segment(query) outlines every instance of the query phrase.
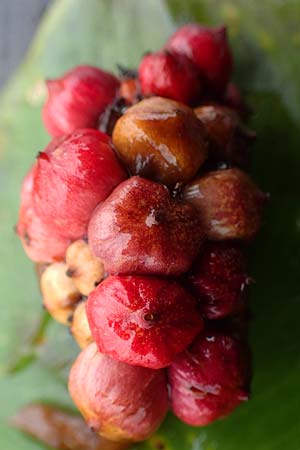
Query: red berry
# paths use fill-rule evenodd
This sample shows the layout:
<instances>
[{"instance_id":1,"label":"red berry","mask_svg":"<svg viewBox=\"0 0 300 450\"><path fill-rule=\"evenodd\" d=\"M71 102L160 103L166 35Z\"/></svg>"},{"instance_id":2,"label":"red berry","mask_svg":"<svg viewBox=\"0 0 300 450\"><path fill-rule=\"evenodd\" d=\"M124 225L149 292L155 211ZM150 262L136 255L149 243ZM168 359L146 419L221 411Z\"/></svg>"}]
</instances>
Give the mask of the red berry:
<instances>
[{"instance_id":1,"label":"red berry","mask_svg":"<svg viewBox=\"0 0 300 450\"><path fill-rule=\"evenodd\" d=\"M16 226L16 231L20 238L24 249L28 257L35 262L51 262L63 260L67 248L69 244L69 240L53 232L53 231L48 225L43 222L36 212L33 203L33 191L34 179L37 169L36 163L29 171L24 180L21 193L21 202L18 222Z\"/></svg>"},{"instance_id":2,"label":"red berry","mask_svg":"<svg viewBox=\"0 0 300 450\"><path fill-rule=\"evenodd\" d=\"M89 224L88 235L89 243L95 255L101 258L107 271L111 273L130 274L145 274L178 275L188 270L199 251L203 237L201 223L196 210L191 205L173 199L165 186L136 176L131 178L119 185L107 199L96 208Z\"/></svg>"},{"instance_id":3,"label":"red berry","mask_svg":"<svg viewBox=\"0 0 300 450\"><path fill-rule=\"evenodd\" d=\"M202 89L199 73L194 64L185 55L167 50L161 50L161 51L144 56L139 67L139 78L142 92L145 96L149 96L153 95L165 97L184 103L188 104L197 102Z\"/></svg>"},{"instance_id":4,"label":"red berry","mask_svg":"<svg viewBox=\"0 0 300 450\"><path fill-rule=\"evenodd\" d=\"M202 177L195 180L187 185L185 189L184 196L185 200L190 202L198 209L205 231L207 237L211 240L223 240L238 239L246 241L253 239L259 230L261 223L261 219L262 209L266 199L266 195L262 193L247 174L237 168L229 169L210 172Z\"/></svg>"},{"instance_id":5,"label":"red berry","mask_svg":"<svg viewBox=\"0 0 300 450\"><path fill-rule=\"evenodd\" d=\"M202 327L202 320L197 310L197 302L179 283L152 277L130 276L110 276L99 285L89 296L86 311L92 335L100 351L107 354L116 359L127 363L157 369L168 366L176 354L182 351L191 343Z\"/></svg>"},{"instance_id":6,"label":"red berry","mask_svg":"<svg viewBox=\"0 0 300 450\"><path fill-rule=\"evenodd\" d=\"M96 205L107 197L113 189L117 185L126 178L126 174L121 167L111 146L108 136L96 130L90 129L76 130L72 135L54 139L43 152L38 155L37 172L34 185L34 197L35 207L39 215L47 225L58 233L73 240L86 236L88 222Z\"/></svg>"},{"instance_id":7,"label":"red berry","mask_svg":"<svg viewBox=\"0 0 300 450\"><path fill-rule=\"evenodd\" d=\"M246 274L246 267L244 255L239 247L230 243L206 243L200 257L191 272L189 279L195 294L199 297L200 303L200 309L203 316L208 319L220 319L238 312L244 305L244 292L246 285L250 283L250 278Z\"/></svg>"},{"instance_id":8,"label":"red berry","mask_svg":"<svg viewBox=\"0 0 300 450\"><path fill-rule=\"evenodd\" d=\"M98 352L95 344L91 343L78 357L71 370L69 380L69 389L71 397L91 428L109 440L118 441L139 441L147 439L159 426L167 412L168 402L167 385L165 371L161 370L156 371L140 367L134 367L112 359Z\"/></svg>"},{"instance_id":9,"label":"red berry","mask_svg":"<svg viewBox=\"0 0 300 450\"><path fill-rule=\"evenodd\" d=\"M233 66L233 61L232 56L227 39L226 27L222 26L216 27L209 27L196 24L189 24L182 27L171 36L167 44L167 48L185 55L190 58L198 69L210 88L217 93L221 92L225 89L231 75Z\"/></svg>"},{"instance_id":10,"label":"red berry","mask_svg":"<svg viewBox=\"0 0 300 450\"><path fill-rule=\"evenodd\" d=\"M71 133L79 128L96 127L98 118L105 108L115 97L119 82L112 74L105 72L98 68L90 66L78 66L69 71L60 78L47 81L48 93L48 98L43 110L43 121L49 133L53 136L58 136Z\"/></svg>"},{"instance_id":11,"label":"red berry","mask_svg":"<svg viewBox=\"0 0 300 450\"><path fill-rule=\"evenodd\" d=\"M248 387L250 379L250 373L249 350L234 336L226 332L211 330L204 330L189 348L182 354L178 355L169 369L169 379L171 391L171 407L176 416L189 425L198 426L204 426L231 413L241 402L248 400Z\"/></svg>"}]
</instances>

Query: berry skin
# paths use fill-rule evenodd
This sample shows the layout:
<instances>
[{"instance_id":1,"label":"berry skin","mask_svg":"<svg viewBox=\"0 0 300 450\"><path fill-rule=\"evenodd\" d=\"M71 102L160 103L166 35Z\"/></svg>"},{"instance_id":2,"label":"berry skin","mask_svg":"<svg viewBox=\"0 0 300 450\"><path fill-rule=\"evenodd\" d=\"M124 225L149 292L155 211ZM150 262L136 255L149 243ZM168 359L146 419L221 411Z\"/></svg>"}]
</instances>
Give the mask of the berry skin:
<instances>
[{"instance_id":1,"label":"berry skin","mask_svg":"<svg viewBox=\"0 0 300 450\"><path fill-rule=\"evenodd\" d=\"M236 244L226 243L206 243L198 260L188 277L195 295L199 297L200 310L204 319L221 319L233 314L238 313L244 306L244 290L251 280L246 274L246 265L244 256L240 248Z\"/></svg>"},{"instance_id":2,"label":"berry skin","mask_svg":"<svg viewBox=\"0 0 300 450\"><path fill-rule=\"evenodd\" d=\"M170 38L167 44L166 48L183 54L190 58L199 71L209 87L213 92L218 94L223 92L231 76L233 65L233 58L228 44L227 37L226 27L222 26L216 27L212 27L202 26L198 24L188 24L178 29Z\"/></svg>"},{"instance_id":3,"label":"berry skin","mask_svg":"<svg viewBox=\"0 0 300 450\"><path fill-rule=\"evenodd\" d=\"M148 54L143 58L139 67L139 78L141 86L141 91L144 96L149 96L154 95L164 97L188 104L195 104L199 98L202 88L202 84L198 70L188 57L182 54L174 52L165 49L155 53Z\"/></svg>"},{"instance_id":4,"label":"berry skin","mask_svg":"<svg viewBox=\"0 0 300 450\"><path fill-rule=\"evenodd\" d=\"M231 413L240 403L248 400L249 394L248 389L250 378L250 357L248 349L241 341L228 332L216 331L212 329L203 331L186 351L176 357L169 369L169 379L171 394L171 407L175 415L184 422L193 426L204 426Z\"/></svg>"},{"instance_id":5,"label":"berry skin","mask_svg":"<svg viewBox=\"0 0 300 450\"><path fill-rule=\"evenodd\" d=\"M256 134L243 125L237 112L225 106L214 104L209 104L198 107L194 110L196 115L204 126L210 141L210 147L213 158L217 161L228 161L239 166L246 166L249 162L249 144L256 138Z\"/></svg>"},{"instance_id":6,"label":"berry skin","mask_svg":"<svg viewBox=\"0 0 300 450\"><path fill-rule=\"evenodd\" d=\"M102 260L107 271L116 274L138 274L177 275L185 273L189 268L197 255L202 244L203 236L201 223L196 209L191 205L172 198L166 186L138 177L133 177L120 184L106 200L96 208L89 224L88 235L89 244L95 255Z\"/></svg>"},{"instance_id":7,"label":"berry skin","mask_svg":"<svg viewBox=\"0 0 300 450\"><path fill-rule=\"evenodd\" d=\"M102 261L94 256L88 244L82 240L76 240L68 248L66 252L67 275L71 278L81 293L86 296L90 294L100 282L103 279L105 271Z\"/></svg>"},{"instance_id":8,"label":"berry skin","mask_svg":"<svg viewBox=\"0 0 300 450\"><path fill-rule=\"evenodd\" d=\"M184 192L184 199L192 203L198 210L202 220L206 236L211 240L224 240L237 239L245 241L249 241L253 239L259 230L261 223L261 217L262 209L266 199L266 195L261 192L248 175L239 169L235 168L232 169L213 171L187 185Z\"/></svg>"},{"instance_id":9,"label":"berry skin","mask_svg":"<svg viewBox=\"0 0 300 450\"><path fill-rule=\"evenodd\" d=\"M161 370L156 371L140 367L134 367L115 360L98 352L96 344L92 343L78 357L71 370L69 378L69 392L74 402L91 428L104 437L113 441L141 441L146 439L154 433L164 418L168 408L168 402L167 385L165 371Z\"/></svg>"},{"instance_id":10,"label":"berry skin","mask_svg":"<svg viewBox=\"0 0 300 450\"><path fill-rule=\"evenodd\" d=\"M73 314L70 329L70 331L73 337L78 344L80 348L85 349L93 340L88 322L86 312L86 301L81 301L76 307Z\"/></svg>"},{"instance_id":11,"label":"berry skin","mask_svg":"<svg viewBox=\"0 0 300 450\"><path fill-rule=\"evenodd\" d=\"M139 175L160 182L169 186L173 186L177 183L186 183L194 177L204 162L207 156L208 145L206 133L202 124L196 117L192 109L178 102L160 97L152 97L142 101L128 109L124 115L116 122L112 137L113 143L125 165L133 175Z\"/></svg>"},{"instance_id":12,"label":"berry skin","mask_svg":"<svg viewBox=\"0 0 300 450\"><path fill-rule=\"evenodd\" d=\"M92 335L100 351L116 359L130 364L157 369L168 366L176 354L182 351L190 344L201 329L203 325L201 317L197 311L197 302L179 283L154 277L128 276L111 276L101 283L89 296L86 311Z\"/></svg>"},{"instance_id":13,"label":"berry skin","mask_svg":"<svg viewBox=\"0 0 300 450\"><path fill-rule=\"evenodd\" d=\"M120 165L111 146L108 136L96 130L90 129L76 130L72 135L54 139L43 152L39 154L37 162L37 170L34 185L34 205L37 212L43 220L55 232L72 240L80 239L86 235L88 222L94 209L99 202L104 200L117 185L126 178L126 174Z\"/></svg>"},{"instance_id":14,"label":"berry skin","mask_svg":"<svg viewBox=\"0 0 300 450\"><path fill-rule=\"evenodd\" d=\"M26 176L23 182L21 194L21 202L18 222L16 226L16 232L20 238L25 252L30 259L38 263L59 261L63 260L67 248L70 242L67 238L61 236L52 230L37 214L33 204L33 196L34 180L38 165L34 164Z\"/></svg>"},{"instance_id":15,"label":"berry skin","mask_svg":"<svg viewBox=\"0 0 300 450\"><path fill-rule=\"evenodd\" d=\"M42 115L45 126L51 136L58 136L71 133L79 128L93 128L97 126L98 117L104 110L107 105L112 102L116 94L119 84L118 80L111 74L103 71L98 68L90 66L78 66L68 72L60 78L47 81L48 94L48 98L44 106Z\"/></svg>"},{"instance_id":16,"label":"berry skin","mask_svg":"<svg viewBox=\"0 0 300 450\"><path fill-rule=\"evenodd\" d=\"M62 262L60 263L54 263L48 266L42 274L40 280L40 285L44 306L55 320L65 325L69 325L69 320L75 308L75 304L80 300L81 295L74 283L66 274L67 266Z\"/></svg>"}]
</instances>

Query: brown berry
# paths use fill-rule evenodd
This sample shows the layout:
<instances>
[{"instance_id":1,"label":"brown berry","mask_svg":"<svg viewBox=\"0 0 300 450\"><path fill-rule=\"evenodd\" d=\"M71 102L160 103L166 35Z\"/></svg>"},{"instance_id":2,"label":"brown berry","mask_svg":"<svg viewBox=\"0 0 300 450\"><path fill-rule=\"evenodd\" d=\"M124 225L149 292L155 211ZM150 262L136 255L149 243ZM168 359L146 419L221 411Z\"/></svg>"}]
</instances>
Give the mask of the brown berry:
<instances>
[{"instance_id":1,"label":"brown berry","mask_svg":"<svg viewBox=\"0 0 300 450\"><path fill-rule=\"evenodd\" d=\"M160 97L151 97L140 102L128 109L125 113L117 122L114 129L112 139L122 160L132 174L139 175L172 186L179 182L187 182L193 178L207 157L207 143L205 129L190 108L178 102Z\"/></svg>"}]
</instances>

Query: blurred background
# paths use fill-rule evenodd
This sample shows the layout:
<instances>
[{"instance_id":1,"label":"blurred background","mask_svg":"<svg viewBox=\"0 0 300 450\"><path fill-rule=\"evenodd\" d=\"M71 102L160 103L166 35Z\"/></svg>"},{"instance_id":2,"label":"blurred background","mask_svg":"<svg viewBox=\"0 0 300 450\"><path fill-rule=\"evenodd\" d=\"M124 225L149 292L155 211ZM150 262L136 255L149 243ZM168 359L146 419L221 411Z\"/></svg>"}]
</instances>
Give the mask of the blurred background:
<instances>
[{"instance_id":1,"label":"blurred background","mask_svg":"<svg viewBox=\"0 0 300 450\"><path fill-rule=\"evenodd\" d=\"M1 0L0 3L0 89L23 57L34 34L41 17L51 0Z\"/></svg>"}]
</instances>

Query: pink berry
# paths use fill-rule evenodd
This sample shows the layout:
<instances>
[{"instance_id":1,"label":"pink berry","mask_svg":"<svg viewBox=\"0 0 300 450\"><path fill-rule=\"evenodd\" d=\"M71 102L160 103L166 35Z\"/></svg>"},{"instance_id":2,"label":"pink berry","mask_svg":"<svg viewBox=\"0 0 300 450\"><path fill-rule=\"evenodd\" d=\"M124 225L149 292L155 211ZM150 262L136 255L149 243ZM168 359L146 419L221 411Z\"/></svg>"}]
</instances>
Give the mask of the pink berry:
<instances>
[{"instance_id":1,"label":"pink berry","mask_svg":"<svg viewBox=\"0 0 300 450\"><path fill-rule=\"evenodd\" d=\"M166 376L164 370L155 370L139 367L134 367L115 360L98 352L96 345L92 342L79 356L72 367L69 378L69 389L71 397L91 428L99 434L112 441L141 441L147 439L158 427L166 415L168 404L168 400Z\"/></svg>"},{"instance_id":2,"label":"pink berry","mask_svg":"<svg viewBox=\"0 0 300 450\"><path fill-rule=\"evenodd\" d=\"M189 57L198 69L212 91L219 93L224 91L231 75L233 66L233 58L228 44L227 37L226 27L222 26L216 27L212 27L202 26L198 24L189 24L182 27L171 36L167 44L168 49L181 53Z\"/></svg>"},{"instance_id":3,"label":"pink berry","mask_svg":"<svg viewBox=\"0 0 300 450\"><path fill-rule=\"evenodd\" d=\"M34 180L38 165L34 164L26 176L23 183L21 194L21 202L18 222L16 226L16 231L20 238L24 249L28 257L35 262L51 262L63 260L67 248L69 244L69 240L54 232L48 225L43 222L36 212L33 203L33 190Z\"/></svg>"},{"instance_id":4,"label":"pink berry","mask_svg":"<svg viewBox=\"0 0 300 450\"><path fill-rule=\"evenodd\" d=\"M189 58L182 54L171 51L165 49L155 53L144 56L139 67L139 78L143 95L148 96L154 95L169 98L187 104L195 104L199 98L202 88L202 84L198 70Z\"/></svg>"},{"instance_id":5,"label":"pink berry","mask_svg":"<svg viewBox=\"0 0 300 450\"><path fill-rule=\"evenodd\" d=\"M118 360L131 364L157 369L165 367L170 364L177 353L181 352L191 343L202 327L202 320L197 310L197 302L179 283L154 277L130 276L110 276L99 285L89 296L86 309L92 335L100 351Z\"/></svg>"},{"instance_id":6,"label":"pink berry","mask_svg":"<svg viewBox=\"0 0 300 450\"><path fill-rule=\"evenodd\" d=\"M86 236L88 222L96 205L107 197L113 189L117 185L126 178L126 174L121 167L111 146L108 136L96 130L90 129L76 130L72 135L54 139L43 152L38 155L37 170L34 186L34 201L36 210L45 223L57 233L73 240Z\"/></svg>"},{"instance_id":7,"label":"pink berry","mask_svg":"<svg viewBox=\"0 0 300 450\"><path fill-rule=\"evenodd\" d=\"M213 329L203 331L185 353L178 355L169 369L169 378L171 393L171 407L176 416L189 425L198 426L203 426L228 415L242 402L248 400L249 395L250 365L248 348L236 337L228 332L217 331Z\"/></svg>"},{"instance_id":8,"label":"pink berry","mask_svg":"<svg viewBox=\"0 0 300 450\"><path fill-rule=\"evenodd\" d=\"M244 307L244 297L246 285L250 283L251 279L246 274L246 265L244 256L241 250L236 244L226 243L207 243L204 247L198 260L191 272L189 278L193 291L199 298L200 310L204 318L209 319L220 319L238 312Z\"/></svg>"},{"instance_id":9,"label":"pink berry","mask_svg":"<svg viewBox=\"0 0 300 450\"><path fill-rule=\"evenodd\" d=\"M93 66L78 66L69 71L60 78L47 81L48 97L43 109L43 121L50 135L54 136L58 136L71 133L79 128L96 127L99 115L103 112L107 105L112 102L116 94L119 84L118 80L111 74Z\"/></svg>"},{"instance_id":10,"label":"pink berry","mask_svg":"<svg viewBox=\"0 0 300 450\"><path fill-rule=\"evenodd\" d=\"M106 200L96 208L89 224L88 235L89 243L95 255L101 258L107 271L111 273L128 274L144 274L177 275L187 272L198 253L202 243L203 236L201 223L197 212L192 205L176 200L171 197L167 188L160 184L135 176L120 184Z\"/></svg>"}]
</instances>

